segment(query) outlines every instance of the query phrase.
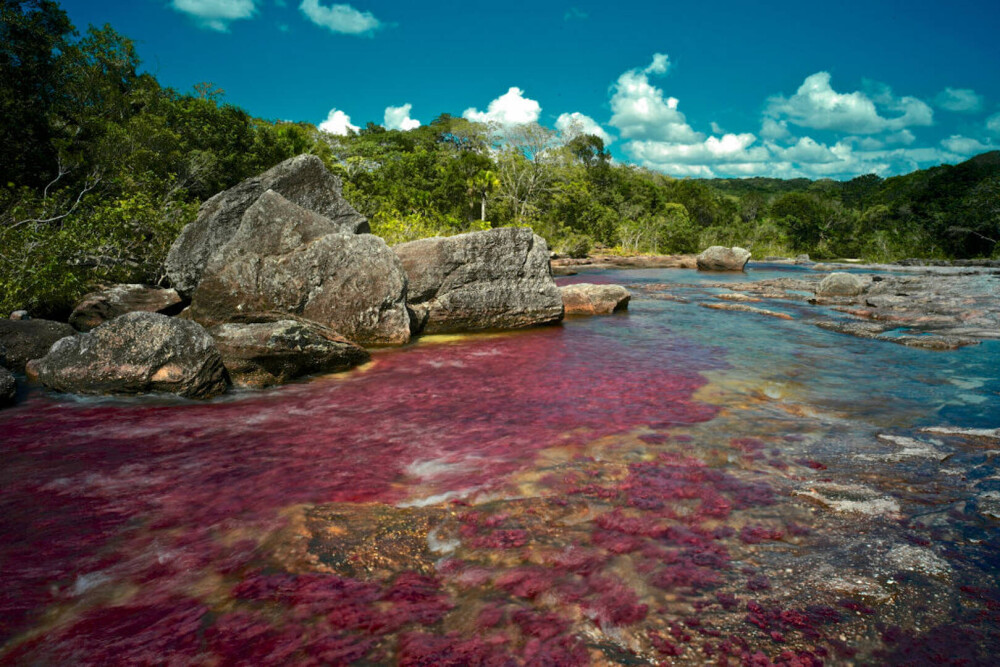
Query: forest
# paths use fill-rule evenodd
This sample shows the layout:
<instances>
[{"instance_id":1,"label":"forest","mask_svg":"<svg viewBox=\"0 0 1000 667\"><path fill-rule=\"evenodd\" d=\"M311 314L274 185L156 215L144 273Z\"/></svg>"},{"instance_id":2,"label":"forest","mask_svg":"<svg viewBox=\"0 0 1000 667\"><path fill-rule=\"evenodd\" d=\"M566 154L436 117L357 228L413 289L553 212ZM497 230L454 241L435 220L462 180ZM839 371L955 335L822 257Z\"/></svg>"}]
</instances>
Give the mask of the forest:
<instances>
[{"instance_id":1,"label":"forest","mask_svg":"<svg viewBox=\"0 0 1000 667\"><path fill-rule=\"evenodd\" d=\"M483 125L443 113L426 126L407 131L389 130L372 123L346 137L327 134L308 123L272 122L225 102L225 92L213 83L198 83L187 93L165 87L143 70L133 42L107 25L78 31L58 4L50 0L0 0L0 125L0 313L23 308L39 316L63 313L85 292L99 283L164 283L163 259L176 236L206 198L299 153L315 153L343 180L345 197L371 221L373 231L392 243L508 225L530 226L558 252L580 257L595 249L617 253L692 253L711 245L741 245L758 257L807 253L814 258L859 258L882 262L910 258L1000 258L1000 152L985 153L957 166L946 165L887 179L871 173L849 180L679 179L613 160L600 138L578 132L558 132L538 124L507 127Z\"/></svg>"}]
</instances>

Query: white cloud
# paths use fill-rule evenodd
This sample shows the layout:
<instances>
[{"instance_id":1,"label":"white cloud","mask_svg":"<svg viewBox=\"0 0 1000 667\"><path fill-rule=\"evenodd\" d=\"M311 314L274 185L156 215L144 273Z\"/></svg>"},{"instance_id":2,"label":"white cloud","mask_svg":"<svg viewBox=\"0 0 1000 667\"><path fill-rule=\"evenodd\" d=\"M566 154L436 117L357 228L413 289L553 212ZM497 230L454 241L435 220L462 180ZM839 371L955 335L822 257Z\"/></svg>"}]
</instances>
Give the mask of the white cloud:
<instances>
[{"instance_id":1,"label":"white cloud","mask_svg":"<svg viewBox=\"0 0 1000 667\"><path fill-rule=\"evenodd\" d=\"M613 87L614 92L610 102L613 115L609 123L620 130L622 137L630 139L679 143L694 143L704 140L704 135L694 131L687 123L684 114L678 110L678 100L672 97L665 98L663 91L649 82L649 72L665 73L668 67L668 58L662 54L655 54L652 64L641 70L635 69L627 71L620 76Z\"/></svg>"},{"instance_id":2,"label":"white cloud","mask_svg":"<svg viewBox=\"0 0 1000 667\"><path fill-rule=\"evenodd\" d=\"M228 32L230 22L237 20L250 19L256 12L255 0L172 0L171 6L176 10L191 15L201 27L222 32Z\"/></svg>"},{"instance_id":3,"label":"white cloud","mask_svg":"<svg viewBox=\"0 0 1000 667\"><path fill-rule=\"evenodd\" d=\"M802 137L793 146L786 148L772 147L773 153L780 159L786 161L807 164L826 164L839 161L843 159L825 145L819 143L809 137Z\"/></svg>"},{"instance_id":4,"label":"white cloud","mask_svg":"<svg viewBox=\"0 0 1000 667\"><path fill-rule=\"evenodd\" d=\"M788 139L792 139L792 137L785 120L777 121L775 119L765 117L762 122L762 126L760 132L761 137L768 140L776 141Z\"/></svg>"},{"instance_id":5,"label":"white cloud","mask_svg":"<svg viewBox=\"0 0 1000 667\"><path fill-rule=\"evenodd\" d=\"M989 117L986 121L986 127L987 131L996 136L1000 136L1000 112Z\"/></svg>"},{"instance_id":6,"label":"white cloud","mask_svg":"<svg viewBox=\"0 0 1000 667\"><path fill-rule=\"evenodd\" d=\"M314 24L328 29L335 33L354 35L362 35L371 33L382 26L381 22L370 12L362 12L347 4L333 4L328 7L320 4L320 0L303 0L299 8Z\"/></svg>"},{"instance_id":7,"label":"white cloud","mask_svg":"<svg viewBox=\"0 0 1000 667\"><path fill-rule=\"evenodd\" d=\"M421 121L409 117L412 109L412 104L408 103L398 107L390 106L385 109L384 116L384 126L388 129L408 131L417 128L421 126Z\"/></svg>"},{"instance_id":8,"label":"white cloud","mask_svg":"<svg viewBox=\"0 0 1000 667\"><path fill-rule=\"evenodd\" d=\"M973 113L977 112L982 108L983 98L973 90L969 89L958 89L947 87L935 97L935 102L939 107L949 111L956 112Z\"/></svg>"},{"instance_id":9,"label":"white cloud","mask_svg":"<svg viewBox=\"0 0 1000 667\"><path fill-rule=\"evenodd\" d=\"M565 137L577 136L583 134L596 136L602 139L606 146L612 143L615 140L592 118L579 112L563 113L556 119L555 128Z\"/></svg>"},{"instance_id":10,"label":"white cloud","mask_svg":"<svg viewBox=\"0 0 1000 667\"><path fill-rule=\"evenodd\" d=\"M652 63L642 71L646 74L651 74L662 75L666 73L670 65L668 54L654 53Z\"/></svg>"},{"instance_id":11,"label":"white cloud","mask_svg":"<svg viewBox=\"0 0 1000 667\"><path fill-rule=\"evenodd\" d=\"M351 124L351 120L349 115L342 111L335 108L330 110L326 120L319 124L318 129L331 134L343 136L348 135L350 131L358 131L360 127Z\"/></svg>"},{"instance_id":12,"label":"white cloud","mask_svg":"<svg viewBox=\"0 0 1000 667\"><path fill-rule=\"evenodd\" d=\"M953 135L941 141L941 145L948 151L964 156L969 156L990 150L991 146L987 145L976 139L959 135Z\"/></svg>"},{"instance_id":13,"label":"white cloud","mask_svg":"<svg viewBox=\"0 0 1000 667\"><path fill-rule=\"evenodd\" d=\"M537 101L524 97L523 91L517 87L511 87L508 92L490 102L486 113L470 107L463 112L463 117L471 121L484 123L495 122L504 125L511 125L531 123L536 122L540 116L541 108Z\"/></svg>"},{"instance_id":14,"label":"white cloud","mask_svg":"<svg viewBox=\"0 0 1000 667\"><path fill-rule=\"evenodd\" d=\"M888 87L877 84L877 93L871 96L863 92L839 93L832 89L830 73L819 72L807 77L794 95L787 98L780 95L769 98L765 115L776 120L786 119L793 124L814 129L847 132L858 134L873 134L885 131L898 131L907 127L932 125L934 112L927 104L913 97L895 98ZM890 117L880 114L878 106L894 115Z\"/></svg>"}]
</instances>

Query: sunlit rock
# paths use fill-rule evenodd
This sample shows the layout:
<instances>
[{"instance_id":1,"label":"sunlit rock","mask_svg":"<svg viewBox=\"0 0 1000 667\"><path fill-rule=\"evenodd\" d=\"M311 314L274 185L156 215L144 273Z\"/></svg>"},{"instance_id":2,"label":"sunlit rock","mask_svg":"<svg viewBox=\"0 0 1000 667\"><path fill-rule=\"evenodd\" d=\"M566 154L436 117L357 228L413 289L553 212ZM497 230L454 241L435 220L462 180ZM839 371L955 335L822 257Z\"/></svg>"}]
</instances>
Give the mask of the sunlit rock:
<instances>
[{"instance_id":1,"label":"sunlit rock","mask_svg":"<svg viewBox=\"0 0 1000 667\"><path fill-rule=\"evenodd\" d=\"M212 256L234 236L240 227L243 215L266 190L273 190L292 202L329 220L338 232L350 234L370 232L367 219L350 206L341 195L342 187L341 180L328 171L318 156L304 154L286 160L260 175L246 180L233 187L214 196L203 203L196 220L185 227L171 248L166 261L166 270L173 286L181 295L190 296L198 286L205 268Z\"/></svg>"},{"instance_id":2,"label":"sunlit rock","mask_svg":"<svg viewBox=\"0 0 1000 667\"><path fill-rule=\"evenodd\" d=\"M566 315L587 315L610 314L614 312L627 309L631 295L628 290L619 285L579 283L581 284L567 285L560 288Z\"/></svg>"},{"instance_id":3,"label":"sunlit rock","mask_svg":"<svg viewBox=\"0 0 1000 667\"><path fill-rule=\"evenodd\" d=\"M711 246L698 255L696 260L698 270L707 271L742 271L752 254L748 250L738 247L727 248L722 246Z\"/></svg>"},{"instance_id":4,"label":"sunlit rock","mask_svg":"<svg viewBox=\"0 0 1000 667\"><path fill-rule=\"evenodd\" d=\"M75 308L69 318L69 324L80 331L86 332L109 320L129 312L156 312L166 314L174 314L183 301L175 290L137 284L121 284L87 294Z\"/></svg>"},{"instance_id":5,"label":"sunlit rock","mask_svg":"<svg viewBox=\"0 0 1000 667\"><path fill-rule=\"evenodd\" d=\"M493 329L519 328L559 321L563 315L562 296L551 275L547 243L528 228L500 228L481 232L419 240L394 246L409 279L408 304L413 312L415 325L425 333L444 333Z\"/></svg>"},{"instance_id":6,"label":"sunlit rock","mask_svg":"<svg viewBox=\"0 0 1000 667\"><path fill-rule=\"evenodd\" d=\"M166 392L192 398L205 398L224 392L227 385L225 370L220 356L210 335L197 323L152 313L136 312L121 316L86 333L64 338L57 342L46 356L31 362L28 367L28 376L57 391L84 394L131 394Z\"/></svg>"},{"instance_id":7,"label":"sunlit rock","mask_svg":"<svg viewBox=\"0 0 1000 667\"><path fill-rule=\"evenodd\" d=\"M860 295L864 290L868 282L857 275L840 272L832 273L822 280L817 288L816 292L817 296L826 297L848 297Z\"/></svg>"}]
</instances>

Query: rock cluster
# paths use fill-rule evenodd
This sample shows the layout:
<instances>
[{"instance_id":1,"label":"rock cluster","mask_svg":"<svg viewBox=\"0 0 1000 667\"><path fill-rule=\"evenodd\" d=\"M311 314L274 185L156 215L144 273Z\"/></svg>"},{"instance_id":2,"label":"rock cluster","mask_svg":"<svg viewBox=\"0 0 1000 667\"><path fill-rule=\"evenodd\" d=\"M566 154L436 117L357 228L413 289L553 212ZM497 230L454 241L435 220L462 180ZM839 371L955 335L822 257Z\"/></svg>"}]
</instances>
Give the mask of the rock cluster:
<instances>
[{"instance_id":1,"label":"rock cluster","mask_svg":"<svg viewBox=\"0 0 1000 667\"><path fill-rule=\"evenodd\" d=\"M305 155L287 161L208 200L172 246L165 269L175 289L119 284L88 295L74 310L70 325L35 320L0 323L0 339L15 371L27 370L29 376L55 390L87 394L168 392L200 399L223 392L230 382L254 388L280 384L305 375L341 371L367 361L371 355L360 345L400 345L421 330L432 333L517 328L558 321L563 317L563 297L552 279L547 243L527 229L508 228L419 241L391 248L379 237L369 234L368 222L341 197L341 181L327 171L318 157ZM624 306L629 294L602 294L590 307L595 313Z\"/></svg>"}]
</instances>

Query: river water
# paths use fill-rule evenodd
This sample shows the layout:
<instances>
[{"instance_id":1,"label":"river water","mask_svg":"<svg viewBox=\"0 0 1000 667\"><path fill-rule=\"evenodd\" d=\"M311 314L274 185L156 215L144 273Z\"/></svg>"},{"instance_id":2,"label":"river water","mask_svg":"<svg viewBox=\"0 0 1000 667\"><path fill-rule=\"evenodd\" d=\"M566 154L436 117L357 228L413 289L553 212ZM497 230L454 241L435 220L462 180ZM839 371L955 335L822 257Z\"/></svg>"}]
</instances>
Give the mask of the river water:
<instances>
[{"instance_id":1,"label":"river water","mask_svg":"<svg viewBox=\"0 0 1000 667\"><path fill-rule=\"evenodd\" d=\"M628 314L567 320L563 325L513 333L427 338L405 348L380 352L362 369L262 392L235 393L207 403L160 398L81 400L31 390L16 407L0 412L0 664L538 664L993 664L1000 645L999 438L988 430L1000 427L1000 342L940 353L842 335L809 324L815 313L792 301L774 307L793 319L706 309L727 277L682 270L631 270L578 275L561 281L627 284L634 294ZM760 265L733 281L795 276L799 268Z\"/></svg>"}]
</instances>

